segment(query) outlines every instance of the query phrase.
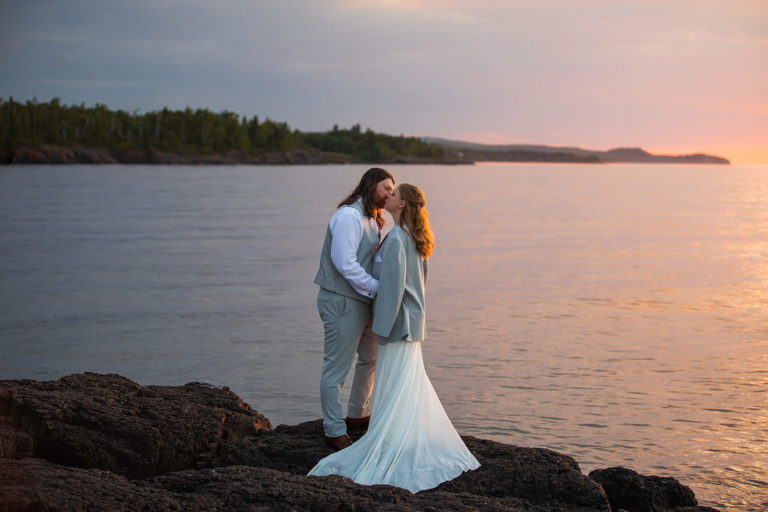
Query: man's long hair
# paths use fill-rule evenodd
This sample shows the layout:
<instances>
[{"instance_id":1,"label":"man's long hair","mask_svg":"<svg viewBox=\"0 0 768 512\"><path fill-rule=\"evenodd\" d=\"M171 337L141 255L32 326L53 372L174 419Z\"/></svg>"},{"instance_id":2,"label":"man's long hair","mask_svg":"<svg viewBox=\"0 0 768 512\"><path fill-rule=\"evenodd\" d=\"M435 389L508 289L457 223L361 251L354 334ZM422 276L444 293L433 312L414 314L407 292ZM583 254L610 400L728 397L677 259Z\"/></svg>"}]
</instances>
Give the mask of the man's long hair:
<instances>
[{"instance_id":1,"label":"man's long hair","mask_svg":"<svg viewBox=\"0 0 768 512\"><path fill-rule=\"evenodd\" d=\"M400 226L405 225L415 242L417 252L425 259L429 257L434 247L434 238L429 223L427 214L425 196L422 190L415 186L407 183L403 183L398 187L400 199L404 201L405 205L400 217L399 222Z\"/></svg>"},{"instance_id":2,"label":"man's long hair","mask_svg":"<svg viewBox=\"0 0 768 512\"><path fill-rule=\"evenodd\" d=\"M385 221L381 209L375 205L374 194L378 183L386 179L391 179L394 185L395 181L393 176L388 170L381 168L371 168L364 173L359 183L352 193L339 203L337 207L354 204L358 197L362 198L363 207L364 213L367 217L374 218L381 229L384 225Z\"/></svg>"}]
</instances>

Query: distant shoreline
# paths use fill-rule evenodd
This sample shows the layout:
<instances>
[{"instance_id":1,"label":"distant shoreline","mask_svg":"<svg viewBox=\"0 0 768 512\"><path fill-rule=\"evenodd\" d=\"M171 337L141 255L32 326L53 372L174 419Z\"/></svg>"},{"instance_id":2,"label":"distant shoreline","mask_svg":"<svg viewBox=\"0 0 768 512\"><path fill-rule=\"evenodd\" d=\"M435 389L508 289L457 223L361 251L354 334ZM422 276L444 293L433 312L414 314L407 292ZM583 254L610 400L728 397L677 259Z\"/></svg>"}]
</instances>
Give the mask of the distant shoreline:
<instances>
[{"instance_id":1,"label":"distant shoreline","mask_svg":"<svg viewBox=\"0 0 768 512\"><path fill-rule=\"evenodd\" d=\"M144 113L111 110L105 105L63 105L57 97L47 102L30 101L18 102L11 97L6 102L0 97L0 165L17 164L53 164L266 165L316 165L349 163L471 165L477 162L617 163L648 163L731 164L726 158L699 153L682 155L654 155L639 147L621 147L603 151L576 147L529 144L493 145L424 136L389 135L362 128L359 123L345 129L335 125L327 132L305 132L291 129L287 123L244 116L228 111L214 113L206 109L163 110Z\"/></svg>"},{"instance_id":2,"label":"distant shoreline","mask_svg":"<svg viewBox=\"0 0 768 512\"><path fill-rule=\"evenodd\" d=\"M24 145L14 150L0 149L0 165L73 165L77 164L168 165L304 165L364 164L370 161L342 154L303 149L287 151L247 152L232 150L220 153L177 153L145 149L114 149L99 147L47 145ZM457 152L448 157L436 158L401 156L381 160L376 163L403 165L491 165L513 163L565 163L600 164L621 163L731 165L728 160L720 157L700 154L675 156L667 155L652 155L637 148L625 151L621 157L620 150L612 150L610 159L599 155L588 155L563 152L521 150L484 152L477 154Z\"/></svg>"},{"instance_id":3,"label":"distant shoreline","mask_svg":"<svg viewBox=\"0 0 768 512\"><path fill-rule=\"evenodd\" d=\"M24 145L15 150L0 150L0 165L26 165L43 164L66 165L76 164L171 165L314 165L367 163L362 160L346 155L332 154L314 150L298 149L289 151L247 152L232 150L220 153L177 153L147 149L115 149L94 147L46 145ZM446 159L437 159L409 156L400 156L379 162L385 164L439 164L443 165L462 164L473 164L473 162L464 162Z\"/></svg>"},{"instance_id":4,"label":"distant shoreline","mask_svg":"<svg viewBox=\"0 0 768 512\"><path fill-rule=\"evenodd\" d=\"M724 157L700 153L677 155L661 155L653 154L639 147L621 147L608 150L595 150L576 147L570 147L524 144L496 145L475 143L431 137L421 137L426 142L438 145L448 154L480 162L517 162L521 161L544 162L622 163L637 163L660 164L674 163L689 164L730 165L730 161Z\"/></svg>"}]
</instances>

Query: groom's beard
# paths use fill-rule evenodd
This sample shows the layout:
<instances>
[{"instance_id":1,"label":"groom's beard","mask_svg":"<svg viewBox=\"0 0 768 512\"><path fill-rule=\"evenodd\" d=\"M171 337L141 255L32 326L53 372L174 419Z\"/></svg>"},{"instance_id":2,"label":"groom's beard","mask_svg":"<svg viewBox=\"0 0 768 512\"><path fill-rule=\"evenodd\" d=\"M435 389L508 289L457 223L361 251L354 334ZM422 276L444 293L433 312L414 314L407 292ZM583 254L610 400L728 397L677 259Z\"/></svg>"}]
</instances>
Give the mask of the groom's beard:
<instances>
[{"instance_id":1,"label":"groom's beard","mask_svg":"<svg viewBox=\"0 0 768 512\"><path fill-rule=\"evenodd\" d=\"M384 198L375 200L374 203L374 205L376 209L381 209L385 206L387 198L386 197Z\"/></svg>"}]
</instances>

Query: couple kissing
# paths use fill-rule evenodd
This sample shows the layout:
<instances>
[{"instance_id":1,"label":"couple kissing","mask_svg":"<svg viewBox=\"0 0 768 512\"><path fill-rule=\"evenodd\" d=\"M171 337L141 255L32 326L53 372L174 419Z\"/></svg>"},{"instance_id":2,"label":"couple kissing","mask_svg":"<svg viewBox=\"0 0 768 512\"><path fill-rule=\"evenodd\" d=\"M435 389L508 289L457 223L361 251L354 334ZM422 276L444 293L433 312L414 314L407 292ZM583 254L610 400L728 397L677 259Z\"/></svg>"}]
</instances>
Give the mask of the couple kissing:
<instances>
[{"instance_id":1,"label":"couple kissing","mask_svg":"<svg viewBox=\"0 0 768 512\"><path fill-rule=\"evenodd\" d=\"M416 186L405 183L395 186L395 177L386 169L372 168L365 172L352 193L340 202L328 223L315 282L319 287L317 305L324 329L324 352L321 379L321 404L326 443L337 451L318 462L308 475L342 475L364 485L389 484L415 492L434 487L480 465L466 447L447 416L425 371L420 343L426 339L425 300L428 258L435 244L429 224L424 193ZM347 417L343 419L340 392L356 354L357 358L347 410ZM368 426L367 432L353 444L347 433L347 426ZM382 234L389 227L382 210L388 212L394 223L383 241Z\"/></svg>"}]
</instances>

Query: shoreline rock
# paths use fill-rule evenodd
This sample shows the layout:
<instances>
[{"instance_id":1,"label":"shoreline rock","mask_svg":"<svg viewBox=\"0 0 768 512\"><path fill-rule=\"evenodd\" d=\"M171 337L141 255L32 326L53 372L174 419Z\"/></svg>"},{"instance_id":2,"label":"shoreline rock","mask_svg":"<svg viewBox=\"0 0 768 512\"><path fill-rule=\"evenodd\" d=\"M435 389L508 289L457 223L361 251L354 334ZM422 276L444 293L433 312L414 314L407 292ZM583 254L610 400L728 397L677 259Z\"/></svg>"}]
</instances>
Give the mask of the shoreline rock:
<instances>
[{"instance_id":1,"label":"shoreline rock","mask_svg":"<svg viewBox=\"0 0 768 512\"><path fill-rule=\"evenodd\" d=\"M203 154L187 154L139 149L114 149L95 147L44 145L26 145L14 150L0 150L0 165L66 164L183 165L317 165L355 163L366 163L352 158L310 150L296 150L280 152L259 152L251 153L235 150L230 150L223 153ZM398 157L381 162L388 164L455 164L460 162L438 160L416 157Z\"/></svg>"},{"instance_id":2,"label":"shoreline rock","mask_svg":"<svg viewBox=\"0 0 768 512\"><path fill-rule=\"evenodd\" d=\"M244 403L230 390L199 383L190 383L183 386L142 386L124 377L114 374L103 375L87 373L67 376L57 381L41 382L26 380L0 382L0 424L4 423L5 431L15 428L19 434L0 438L0 453L5 457L38 457L61 465L85 468L97 468L132 478L143 478L196 467L199 459L213 456L223 444L272 428L270 421Z\"/></svg>"},{"instance_id":3,"label":"shoreline rock","mask_svg":"<svg viewBox=\"0 0 768 512\"><path fill-rule=\"evenodd\" d=\"M180 386L142 386L117 374L80 373L54 381L12 380L0 381L0 511L53 510L339 510L457 510L532 512L616 512L621 508L631 512L703 512L716 510L699 506L692 491L672 478L646 477L626 468L611 468L584 475L574 459L548 449L519 447L463 435L468 447L481 463L481 467L433 489L414 494L388 485L363 486L341 477L305 477L309 469L332 450L324 445L321 419L273 428L269 420L240 399L232 390L195 382ZM352 430L353 439L359 438L365 431Z\"/></svg>"}]
</instances>

